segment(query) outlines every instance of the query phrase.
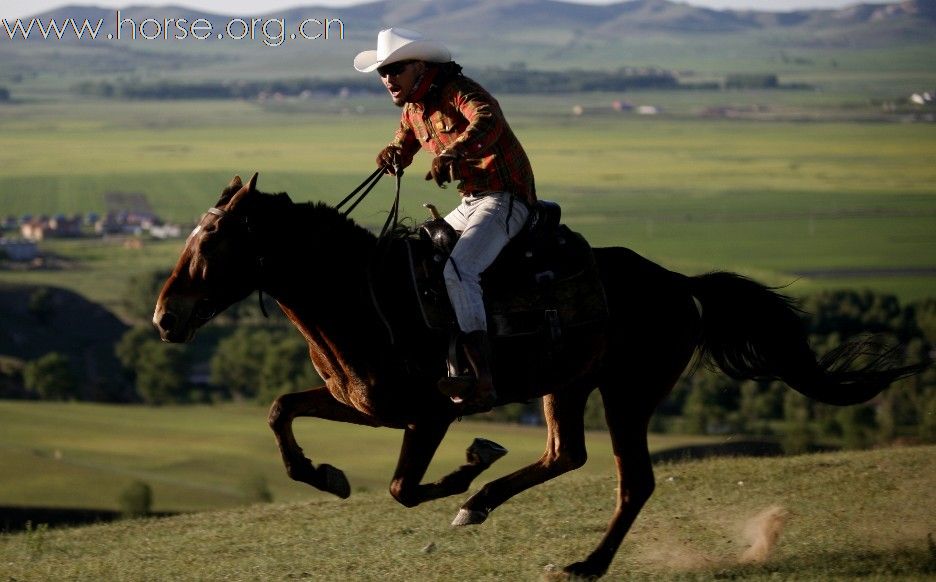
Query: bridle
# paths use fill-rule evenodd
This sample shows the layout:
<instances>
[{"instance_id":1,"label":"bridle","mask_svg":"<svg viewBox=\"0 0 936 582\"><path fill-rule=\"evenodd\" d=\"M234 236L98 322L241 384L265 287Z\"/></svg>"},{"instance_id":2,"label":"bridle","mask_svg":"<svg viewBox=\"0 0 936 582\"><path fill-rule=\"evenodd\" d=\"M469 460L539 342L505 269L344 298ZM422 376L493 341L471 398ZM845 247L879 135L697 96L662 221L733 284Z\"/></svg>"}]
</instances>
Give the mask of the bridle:
<instances>
[{"instance_id":1,"label":"bridle","mask_svg":"<svg viewBox=\"0 0 936 582\"><path fill-rule=\"evenodd\" d=\"M265 318L269 318L263 299L263 286L262 281L265 261L264 256L260 253L254 253L256 258L258 278L258 303L262 314ZM205 214L217 216L219 220L231 213L218 207L210 207ZM248 238L252 238L254 231L252 223L248 220L248 216L244 215L241 220L248 234ZM206 321L210 320L217 312L213 311L207 317L201 316ZM193 233L196 234L201 227L201 220Z\"/></svg>"},{"instance_id":2,"label":"bridle","mask_svg":"<svg viewBox=\"0 0 936 582\"><path fill-rule=\"evenodd\" d=\"M354 190L335 206L335 210L339 210L357 194L358 198L342 213L346 218L370 192L386 172L387 166L381 166L370 175ZM395 229L398 223L401 182L403 170L398 163L393 167L396 180L395 197L388 216L381 230L378 240L378 247L387 239L387 235ZM263 299L263 276L265 260L263 253L255 253L258 277L258 302L261 312L265 318L269 318ZM372 301L376 308L378 313L390 335L391 343L394 343L392 329L381 309L375 295L371 278L372 268L368 268L368 280ZM218 220L230 214L230 212L217 207L210 207L206 212L218 217ZM254 231L252 223L248 219L248 215L243 215L242 222L248 232L248 238L252 238ZM196 234L201 225L201 220L193 233ZM206 318L206 322L213 317L214 311Z\"/></svg>"}]
</instances>

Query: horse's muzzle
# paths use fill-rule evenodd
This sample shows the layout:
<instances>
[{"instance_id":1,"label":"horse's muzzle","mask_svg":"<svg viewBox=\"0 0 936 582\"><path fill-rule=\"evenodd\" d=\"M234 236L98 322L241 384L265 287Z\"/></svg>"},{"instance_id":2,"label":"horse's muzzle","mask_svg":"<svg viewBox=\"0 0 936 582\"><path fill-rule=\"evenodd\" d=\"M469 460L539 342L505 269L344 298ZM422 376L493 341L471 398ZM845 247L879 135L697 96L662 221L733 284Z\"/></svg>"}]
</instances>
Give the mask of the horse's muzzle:
<instances>
[{"instance_id":1,"label":"horse's muzzle","mask_svg":"<svg viewBox=\"0 0 936 582\"><path fill-rule=\"evenodd\" d=\"M190 340L193 335L191 331L180 326L181 318L169 311L163 310L157 310L153 318L153 323L159 333L160 337L163 342L174 343L184 343Z\"/></svg>"},{"instance_id":2,"label":"horse's muzzle","mask_svg":"<svg viewBox=\"0 0 936 582\"><path fill-rule=\"evenodd\" d=\"M156 324L157 327L160 331L165 330L171 330L175 325L178 319L175 315L169 312L164 312Z\"/></svg>"}]
</instances>

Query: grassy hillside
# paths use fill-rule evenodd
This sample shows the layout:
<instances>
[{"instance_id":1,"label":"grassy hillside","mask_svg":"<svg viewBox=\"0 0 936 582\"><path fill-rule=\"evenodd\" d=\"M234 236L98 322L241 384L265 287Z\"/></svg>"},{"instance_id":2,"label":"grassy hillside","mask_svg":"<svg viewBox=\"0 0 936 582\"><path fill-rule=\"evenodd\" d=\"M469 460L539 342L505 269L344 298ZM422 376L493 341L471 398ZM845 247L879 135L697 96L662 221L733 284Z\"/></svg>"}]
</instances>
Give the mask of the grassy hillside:
<instances>
[{"instance_id":1,"label":"grassy hillside","mask_svg":"<svg viewBox=\"0 0 936 582\"><path fill-rule=\"evenodd\" d=\"M266 423L266 408L253 405L154 407L0 401L0 506L18 505L110 509L116 509L119 492L134 480L142 480L154 487L154 511L198 510L233 507L247 502L240 486L247 478L264 477L276 500L293 501L328 498L326 494L287 479L272 434ZM354 426L315 419L298 419L295 426L298 441L315 463L328 462L345 471L355 491L386 491L395 466L402 438L401 431ZM483 478L491 478L508 473L539 458L545 443L545 429L467 421L453 424L430 469L430 478L440 477L464 462L465 449L476 435L495 440L511 450ZM596 432L589 435L590 460L582 472L605 477L614 471L607 433ZM652 438L652 450L721 440L707 437L682 437L667 435Z\"/></svg>"},{"instance_id":2,"label":"grassy hillside","mask_svg":"<svg viewBox=\"0 0 936 582\"><path fill-rule=\"evenodd\" d=\"M520 495L494 512L485 525L454 530L448 524L462 499L441 500L415 509L404 509L383 493L361 493L346 501L323 499L71 529L0 536L0 565L12 579L207 580L303 579L326 580L538 580L547 564L564 565L584 556L599 540L613 505L615 483L609 475L570 474ZM923 447L770 459L723 459L662 466L657 469L658 488L617 557L606 579L887 580L925 580L936 574L936 553L927 538L936 528L936 504L932 496L935 447ZM770 510L787 518L778 543L764 564L739 565L738 560L751 542L745 531L756 530L757 517Z\"/></svg>"}]
</instances>

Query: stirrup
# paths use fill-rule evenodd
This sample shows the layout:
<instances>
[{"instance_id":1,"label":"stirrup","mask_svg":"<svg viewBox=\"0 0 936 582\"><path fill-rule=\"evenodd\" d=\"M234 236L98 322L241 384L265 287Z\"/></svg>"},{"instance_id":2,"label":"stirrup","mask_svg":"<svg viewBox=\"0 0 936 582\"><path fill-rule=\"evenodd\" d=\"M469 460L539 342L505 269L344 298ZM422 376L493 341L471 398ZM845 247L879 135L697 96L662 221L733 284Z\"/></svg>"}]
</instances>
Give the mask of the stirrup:
<instances>
[{"instance_id":1,"label":"stirrup","mask_svg":"<svg viewBox=\"0 0 936 582\"><path fill-rule=\"evenodd\" d=\"M460 404L464 402L466 398L470 398L475 392L477 388L477 379L471 375L464 375L441 378L437 383L437 388L455 403Z\"/></svg>"},{"instance_id":2,"label":"stirrup","mask_svg":"<svg viewBox=\"0 0 936 582\"><path fill-rule=\"evenodd\" d=\"M457 376L443 378L438 381L437 388L444 394L450 398L452 402L465 408L466 413L486 412L492 409L497 399L496 392L493 388L482 397L477 391L478 381L474 376Z\"/></svg>"}]
</instances>

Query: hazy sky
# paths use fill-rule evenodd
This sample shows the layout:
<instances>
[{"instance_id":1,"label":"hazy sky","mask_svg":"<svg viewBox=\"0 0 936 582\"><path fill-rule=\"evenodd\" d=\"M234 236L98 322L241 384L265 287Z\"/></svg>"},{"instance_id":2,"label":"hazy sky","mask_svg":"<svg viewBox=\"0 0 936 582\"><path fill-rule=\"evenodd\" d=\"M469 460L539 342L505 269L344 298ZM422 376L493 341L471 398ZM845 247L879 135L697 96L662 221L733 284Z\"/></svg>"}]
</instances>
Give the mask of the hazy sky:
<instances>
[{"instance_id":1,"label":"hazy sky","mask_svg":"<svg viewBox=\"0 0 936 582\"><path fill-rule=\"evenodd\" d=\"M267 14L279 9L305 5L338 6L361 3L365 0L220 0L154 0L150 2L141 0L0 0L0 17L10 18L32 15L67 4L92 5L117 8L122 6L151 4L156 5L165 5L170 4L202 9L211 12L250 15ZM899 0L679 0L685 3L715 8L752 9L778 11L792 10L802 8L833 8L863 3L891 3ZM611 3L607 0L573 0L585 3L602 4Z\"/></svg>"}]
</instances>

